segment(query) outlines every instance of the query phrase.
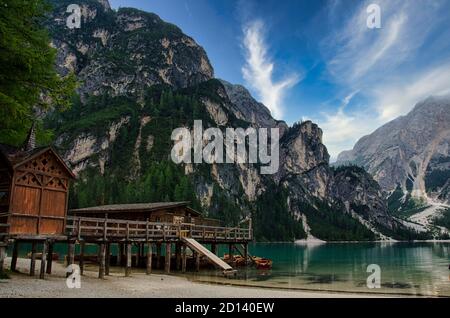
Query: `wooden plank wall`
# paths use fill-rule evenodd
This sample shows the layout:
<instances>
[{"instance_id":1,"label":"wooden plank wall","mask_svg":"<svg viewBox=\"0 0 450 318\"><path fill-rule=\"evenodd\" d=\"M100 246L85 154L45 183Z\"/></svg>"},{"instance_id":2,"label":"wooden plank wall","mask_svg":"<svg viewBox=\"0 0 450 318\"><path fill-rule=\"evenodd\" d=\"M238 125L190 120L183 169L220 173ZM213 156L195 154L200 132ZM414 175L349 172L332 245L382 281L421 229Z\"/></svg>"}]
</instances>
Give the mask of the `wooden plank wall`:
<instances>
[{"instance_id":1,"label":"wooden plank wall","mask_svg":"<svg viewBox=\"0 0 450 318\"><path fill-rule=\"evenodd\" d=\"M14 171L12 195L10 209L10 234L53 235L64 234L67 209L67 205L69 181L69 176L60 163L56 159L51 151L49 151L23 164Z\"/></svg>"}]
</instances>

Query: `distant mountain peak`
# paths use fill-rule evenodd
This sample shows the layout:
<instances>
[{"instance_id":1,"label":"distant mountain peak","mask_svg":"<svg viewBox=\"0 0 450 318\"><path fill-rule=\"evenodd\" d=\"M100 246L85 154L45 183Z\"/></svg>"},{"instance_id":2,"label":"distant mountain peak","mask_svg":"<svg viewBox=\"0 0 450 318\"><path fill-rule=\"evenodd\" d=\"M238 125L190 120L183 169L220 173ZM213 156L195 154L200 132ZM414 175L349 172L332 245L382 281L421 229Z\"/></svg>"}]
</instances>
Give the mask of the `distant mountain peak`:
<instances>
[{"instance_id":1,"label":"distant mountain peak","mask_svg":"<svg viewBox=\"0 0 450 318\"><path fill-rule=\"evenodd\" d=\"M357 142L352 150L339 153L337 164L353 163L365 167L368 172L372 174L384 189L388 191L394 191L399 183L403 190L421 198L431 197L443 201L450 202L450 185L445 176L450 176L450 95L431 96L417 103L409 113L383 125L371 134L362 138Z\"/></svg>"}]
</instances>

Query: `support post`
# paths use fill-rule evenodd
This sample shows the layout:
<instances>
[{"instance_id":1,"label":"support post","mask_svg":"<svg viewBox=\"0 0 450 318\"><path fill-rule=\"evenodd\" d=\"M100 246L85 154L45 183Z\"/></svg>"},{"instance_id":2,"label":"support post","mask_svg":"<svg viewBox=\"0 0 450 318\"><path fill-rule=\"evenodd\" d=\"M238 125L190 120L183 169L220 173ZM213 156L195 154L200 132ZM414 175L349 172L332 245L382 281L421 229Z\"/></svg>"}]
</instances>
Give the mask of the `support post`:
<instances>
[{"instance_id":1,"label":"support post","mask_svg":"<svg viewBox=\"0 0 450 318\"><path fill-rule=\"evenodd\" d=\"M3 245L1 242L0 245L0 273L1 275L4 271L4 265L6 257L6 245Z\"/></svg>"},{"instance_id":2,"label":"support post","mask_svg":"<svg viewBox=\"0 0 450 318\"><path fill-rule=\"evenodd\" d=\"M156 258L157 256L157 261L156 268L159 269L161 268L161 244L159 241L157 244L157 253Z\"/></svg>"},{"instance_id":3,"label":"support post","mask_svg":"<svg viewBox=\"0 0 450 318\"><path fill-rule=\"evenodd\" d=\"M83 275L84 273L84 262L85 246L85 242L83 241L81 242L80 243L80 250L79 259L80 275Z\"/></svg>"},{"instance_id":4,"label":"support post","mask_svg":"<svg viewBox=\"0 0 450 318\"><path fill-rule=\"evenodd\" d=\"M117 264L118 266L122 266L123 247L122 243L118 243L117 247L118 251L117 256Z\"/></svg>"},{"instance_id":5,"label":"support post","mask_svg":"<svg viewBox=\"0 0 450 318\"><path fill-rule=\"evenodd\" d=\"M211 252L216 255L217 255L217 244L213 243L211 245Z\"/></svg>"},{"instance_id":6,"label":"support post","mask_svg":"<svg viewBox=\"0 0 450 318\"><path fill-rule=\"evenodd\" d=\"M233 256L233 245L231 244L229 244L229 259L232 263L233 259L234 261Z\"/></svg>"},{"instance_id":7,"label":"support post","mask_svg":"<svg viewBox=\"0 0 450 318\"><path fill-rule=\"evenodd\" d=\"M97 276L101 279L103 279L105 275L105 263L106 251L106 247L105 243L101 243L99 246L99 276Z\"/></svg>"},{"instance_id":8,"label":"support post","mask_svg":"<svg viewBox=\"0 0 450 318\"><path fill-rule=\"evenodd\" d=\"M106 243L105 258L105 275L108 276L110 275L110 269L111 251L111 245L110 243Z\"/></svg>"},{"instance_id":9,"label":"support post","mask_svg":"<svg viewBox=\"0 0 450 318\"><path fill-rule=\"evenodd\" d=\"M52 241L53 242L48 242L48 246L47 261L47 265L46 272L47 274L51 274L52 272L53 252L54 248L54 242Z\"/></svg>"},{"instance_id":10,"label":"support post","mask_svg":"<svg viewBox=\"0 0 450 318\"><path fill-rule=\"evenodd\" d=\"M242 246L244 246L244 251L245 265L248 265L249 261L248 263L248 244L246 243Z\"/></svg>"},{"instance_id":11,"label":"support post","mask_svg":"<svg viewBox=\"0 0 450 318\"><path fill-rule=\"evenodd\" d=\"M75 246L74 242L69 242L68 247L67 264L67 266L74 264L75 252ZM71 273L66 273L66 277L68 277L70 274Z\"/></svg>"},{"instance_id":12,"label":"support post","mask_svg":"<svg viewBox=\"0 0 450 318\"><path fill-rule=\"evenodd\" d=\"M147 275L151 274L152 270L152 243L147 243L147 247L146 262L146 273Z\"/></svg>"},{"instance_id":13,"label":"support post","mask_svg":"<svg viewBox=\"0 0 450 318\"><path fill-rule=\"evenodd\" d=\"M200 253L196 252L195 255L195 268L196 272L199 272L200 270Z\"/></svg>"},{"instance_id":14,"label":"support post","mask_svg":"<svg viewBox=\"0 0 450 318\"><path fill-rule=\"evenodd\" d=\"M166 247L165 264L165 271L166 273L170 273L171 259L171 243L166 243Z\"/></svg>"},{"instance_id":15,"label":"support post","mask_svg":"<svg viewBox=\"0 0 450 318\"><path fill-rule=\"evenodd\" d=\"M31 253L30 271L30 276L34 276L35 274L36 255L36 242L32 242Z\"/></svg>"},{"instance_id":16,"label":"support post","mask_svg":"<svg viewBox=\"0 0 450 318\"><path fill-rule=\"evenodd\" d=\"M47 259L48 245L49 244L48 241L44 241L43 244L41 259L40 273L39 277L40 279L44 279L45 277L46 263Z\"/></svg>"},{"instance_id":17,"label":"support post","mask_svg":"<svg viewBox=\"0 0 450 318\"><path fill-rule=\"evenodd\" d=\"M67 265L69 265L74 264L75 252L75 243L71 242L69 242L68 249L67 261Z\"/></svg>"},{"instance_id":18,"label":"support post","mask_svg":"<svg viewBox=\"0 0 450 318\"><path fill-rule=\"evenodd\" d=\"M131 275L132 256L131 254L132 250L132 245L129 243L127 243L126 246L126 261L125 276L127 277Z\"/></svg>"},{"instance_id":19,"label":"support post","mask_svg":"<svg viewBox=\"0 0 450 318\"><path fill-rule=\"evenodd\" d=\"M175 248L176 254L176 269L179 270L181 269L181 244L179 243L176 244L176 250Z\"/></svg>"},{"instance_id":20,"label":"support post","mask_svg":"<svg viewBox=\"0 0 450 318\"><path fill-rule=\"evenodd\" d=\"M182 248L182 272L185 273L186 271L187 260L186 249L187 249L186 245L183 245Z\"/></svg>"},{"instance_id":21,"label":"support post","mask_svg":"<svg viewBox=\"0 0 450 318\"><path fill-rule=\"evenodd\" d=\"M14 272L16 271L17 263L18 254L19 248L19 241L17 240L15 240L13 245L13 249L11 262L10 269L13 273Z\"/></svg>"}]
</instances>

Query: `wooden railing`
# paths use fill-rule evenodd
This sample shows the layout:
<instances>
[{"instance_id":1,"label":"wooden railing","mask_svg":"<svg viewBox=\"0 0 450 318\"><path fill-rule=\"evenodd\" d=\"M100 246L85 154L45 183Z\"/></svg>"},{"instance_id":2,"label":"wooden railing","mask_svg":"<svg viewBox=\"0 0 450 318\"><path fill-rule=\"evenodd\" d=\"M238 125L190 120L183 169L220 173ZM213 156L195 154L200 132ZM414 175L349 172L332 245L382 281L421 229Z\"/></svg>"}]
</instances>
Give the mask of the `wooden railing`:
<instances>
[{"instance_id":1,"label":"wooden railing","mask_svg":"<svg viewBox=\"0 0 450 318\"><path fill-rule=\"evenodd\" d=\"M229 241L252 240L252 232L250 228L240 228L220 227L190 224L180 224L140 221L79 217L67 216L66 232L70 236L78 239L89 238L96 238L106 240L122 239L129 240L145 240L149 241L154 240L176 240L182 237L190 237L197 240L208 241Z\"/></svg>"}]
</instances>

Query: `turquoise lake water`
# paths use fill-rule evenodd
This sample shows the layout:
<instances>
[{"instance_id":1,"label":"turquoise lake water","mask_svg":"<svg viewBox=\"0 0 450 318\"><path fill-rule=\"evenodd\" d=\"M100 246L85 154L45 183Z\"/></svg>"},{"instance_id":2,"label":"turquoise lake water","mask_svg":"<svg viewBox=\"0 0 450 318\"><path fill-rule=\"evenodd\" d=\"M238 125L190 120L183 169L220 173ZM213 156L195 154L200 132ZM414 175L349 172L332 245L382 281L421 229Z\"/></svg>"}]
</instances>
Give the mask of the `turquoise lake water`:
<instances>
[{"instance_id":1,"label":"turquoise lake water","mask_svg":"<svg viewBox=\"0 0 450 318\"><path fill-rule=\"evenodd\" d=\"M415 295L442 296L450 297L450 243L446 242L436 243L402 243L331 243L316 245L302 245L291 243L257 243L249 245L249 252L253 255L273 259L273 268L269 270L262 270L238 268L237 276L233 278L224 278L221 272L217 270L202 270L198 273L192 273L185 274L191 279L198 281L257 286L311 290ZM381 288L368 289L366 281L371 273L367 273L367 266L374 263L381 267ZM66 254L66 245L60 245L54 249L61 257ZM89 246L87 252L96 254L96 246ZM219 249L219 256L229 252L227 248ZM23 246L20 254L24 255L25 251L29 251L29 246ZM115 248L111 250L115 255Z\"/></svg>"},{"instance_id":2,"label":"turquoise lake water","mask_svg":"<svg viewBox=\"0 0 450 318\"><path fill-rule=\"evenodd\" d=\"M450 243L332 243L317 245L301 245L290 243L268 244L258 243L250 246L250 254L273 259L273 270L258 271L254 269L246 270L239 270L236 279L226 279L214 272L202 272L193 276L195 280L236 284L330 291L340 291L370 293L379 293L438 296L450 296ZM381 288L369 289L366 282L368 277L371 273L367 273L367 266L374 263L381 267Z\"/></svg>"}]
</instances>

